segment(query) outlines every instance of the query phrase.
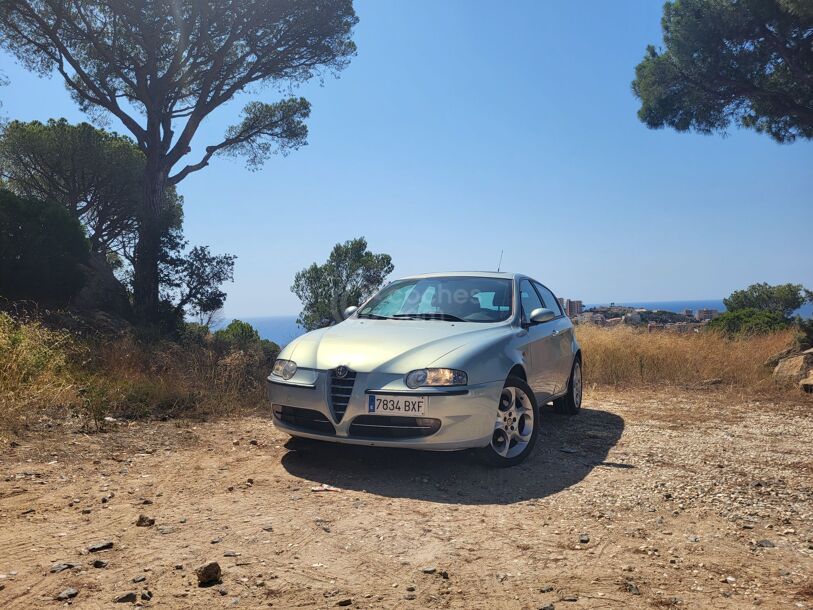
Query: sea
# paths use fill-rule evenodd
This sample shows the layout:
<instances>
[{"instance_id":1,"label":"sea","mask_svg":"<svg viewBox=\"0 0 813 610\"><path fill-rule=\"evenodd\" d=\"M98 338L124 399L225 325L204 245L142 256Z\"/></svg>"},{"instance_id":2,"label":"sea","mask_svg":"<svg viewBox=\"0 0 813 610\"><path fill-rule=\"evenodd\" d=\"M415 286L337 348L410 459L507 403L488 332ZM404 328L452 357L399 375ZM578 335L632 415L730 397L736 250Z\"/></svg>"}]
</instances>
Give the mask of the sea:
<instances>
[{"instance_id":1,"label":"sea","mask_svg":"<svg viewBox=\"0 0 813 610\"><path fill-rule=\"evenodd\" d=\"M297 315L274 316L246 317L241 319L256 328L262 339L270 339L282 347L305 332L296 322ZM668 311L680 313L687 309L694 311L698 309L716 309L722 312L725 308L722 299L706 299L708 300L614 302L615 305ZM809 303L795 313L805 318L813 318L813 304ZM607 306L611 302L585 304L584 307ZM226 326L232 319L228 319L220 323L218 327Z\"/></svg>"}]
</instances>

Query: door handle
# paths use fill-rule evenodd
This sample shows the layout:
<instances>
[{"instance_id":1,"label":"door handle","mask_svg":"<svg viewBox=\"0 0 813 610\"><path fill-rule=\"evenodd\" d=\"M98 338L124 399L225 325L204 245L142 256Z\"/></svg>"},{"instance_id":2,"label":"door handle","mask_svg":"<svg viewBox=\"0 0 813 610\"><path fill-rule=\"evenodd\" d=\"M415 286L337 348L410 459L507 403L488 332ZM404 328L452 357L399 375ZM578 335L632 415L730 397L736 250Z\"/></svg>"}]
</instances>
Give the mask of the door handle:
<instances>
[{"instance_id":1,"label":"door handle","mask_svg":"<svg viewBox=\"0 0 813 610\"><path fill-rule=\"evenodd\" d=\"M552 337L553 336L557 336L560 332L560 330L556 329L551 332Z\"/></svg>"}]
</instances>

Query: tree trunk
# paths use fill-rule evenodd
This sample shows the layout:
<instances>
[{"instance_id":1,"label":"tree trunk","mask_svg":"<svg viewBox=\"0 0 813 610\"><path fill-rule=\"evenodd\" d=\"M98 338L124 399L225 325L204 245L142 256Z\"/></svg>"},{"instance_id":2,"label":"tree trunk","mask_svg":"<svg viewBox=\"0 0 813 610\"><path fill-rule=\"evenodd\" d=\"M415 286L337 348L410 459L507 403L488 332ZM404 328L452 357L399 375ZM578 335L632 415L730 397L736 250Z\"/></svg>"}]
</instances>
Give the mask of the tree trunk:
<instances>
[{"instance_id":1,"label":"tree trunk","mask_svg":"<svg viewBox=\"0 0 813 610\"><path fill-rule=\"evenodd\" d=\"M162 223L162 212L166 175L161 169L159 163L148 158L144 175L144 199L139 221L138 238L134 254L134 312L138 320L143 323L155 323L159 321L159 276L158 265L161 247Z\"/></svg>"}]
</instances>

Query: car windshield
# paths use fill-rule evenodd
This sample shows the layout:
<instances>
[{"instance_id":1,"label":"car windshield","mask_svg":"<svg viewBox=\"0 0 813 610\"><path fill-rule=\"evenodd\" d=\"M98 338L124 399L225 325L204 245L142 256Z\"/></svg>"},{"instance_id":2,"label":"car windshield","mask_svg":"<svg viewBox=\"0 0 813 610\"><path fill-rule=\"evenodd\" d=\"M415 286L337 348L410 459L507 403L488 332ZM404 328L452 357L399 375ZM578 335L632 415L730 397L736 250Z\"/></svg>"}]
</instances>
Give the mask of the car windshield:
<instances>
[{"instance_id":1,"label":"car windshield","mask_svg":"<svg viewBox=\"0 0 813 610\"><path fill-rule=\"evenodd\" d=\"M508 279L481 277L467 277L453 276L398 280L388 285L372 298L360 311L358 316L362 318L419 319L489 323L507 320L512 314L512 281Z\"/></svg>"}]
</instances>

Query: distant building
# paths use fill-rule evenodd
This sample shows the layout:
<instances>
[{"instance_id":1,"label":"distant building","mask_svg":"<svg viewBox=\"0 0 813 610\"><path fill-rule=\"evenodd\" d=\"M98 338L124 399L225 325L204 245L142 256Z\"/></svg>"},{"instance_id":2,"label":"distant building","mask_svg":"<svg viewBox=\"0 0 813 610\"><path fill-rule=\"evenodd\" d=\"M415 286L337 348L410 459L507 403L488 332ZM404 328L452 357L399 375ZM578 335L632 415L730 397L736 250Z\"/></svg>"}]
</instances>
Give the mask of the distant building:
<instances>
[{"instance_id":1,"label":"distant building","mask_svg":"<svg viewBox=\"0 0 813 610\"><path fill-rule=\"evenodd\" d=\"M698 309L695 315L695 320L700 321L711 320L719 316L719 310L715 309Z\"/></svg>"},{"instance_id":2,"label":"distant building","mask_svg":"<svg viewBox=\"0 0 813 610\"><path fill-rule=\"evenodd\" d=\"M570 318L574 318L578 316L583 313L583 303L581 300L577 300L565 299L563 305L565 312Z\"/></svg>"},{"instance_id":3,"label":"distant building","mask_svg":"<svg viewBox=\"0 0 813 610\"><path fill-rule=\"evenodd\" d=\"M578 315L574 319L574 321L583 324L594 324L602 327L605 323L605 317L601 314L588 311Z\"/></svg>"},{"instance_id":4,"label":"distant building","mask_svg":"<svg viewBox=\"0 0 813 610\"><path fill-rule=\"evenodd\" d=\"M684 315L688 317L694 317L694 313L692 309L684 309L683 314Z\"/></svg>"},{"instance_id":5,"label":"distant building","mask_svg":"<svg viewBox=\"0 0 813 610\"><path fill-rule=\"evenodd\" d=\"M624 324L628 324L635 325L641 323L641 313L638 311L628 313L624 314L622 318Z\"/></svg>"}]
</instances>

